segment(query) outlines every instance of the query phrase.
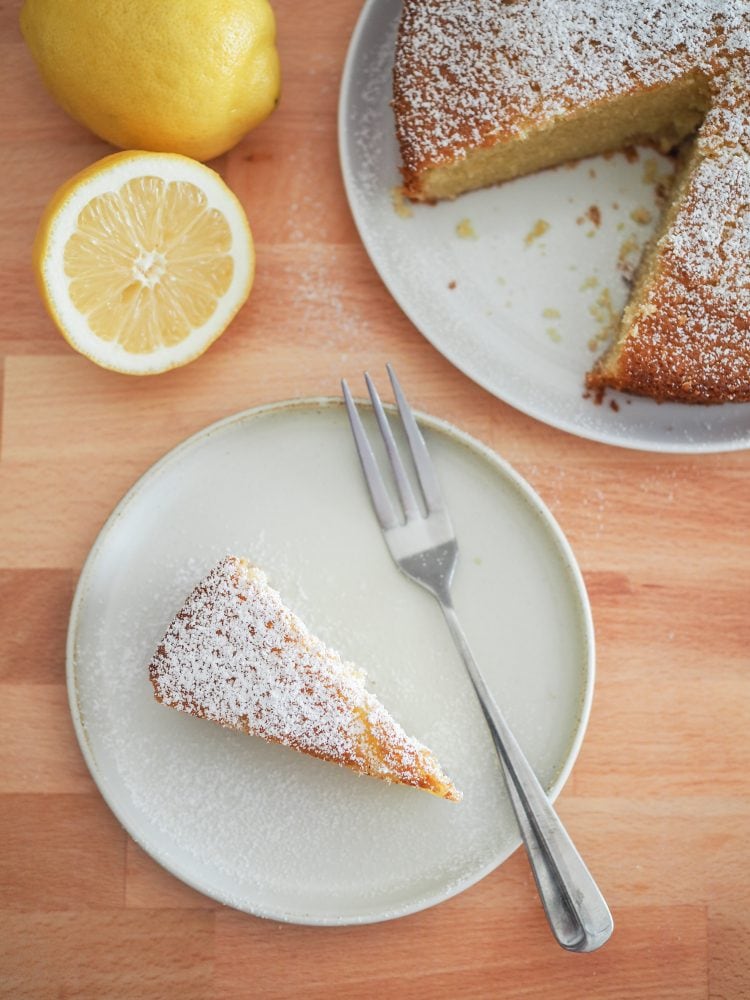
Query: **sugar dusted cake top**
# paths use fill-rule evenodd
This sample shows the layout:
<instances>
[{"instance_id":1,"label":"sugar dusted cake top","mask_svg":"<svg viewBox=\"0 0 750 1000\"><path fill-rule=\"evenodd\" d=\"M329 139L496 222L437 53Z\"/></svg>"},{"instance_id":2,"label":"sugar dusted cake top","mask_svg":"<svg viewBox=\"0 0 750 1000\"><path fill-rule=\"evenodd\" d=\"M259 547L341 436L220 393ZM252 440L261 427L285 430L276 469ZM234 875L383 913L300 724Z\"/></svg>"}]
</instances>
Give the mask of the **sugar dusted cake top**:
<instances>
[{"instance_id":1,"label":"sugar dusted cake top","mask_svg":"<svg viewBox=\"0 0 750 1000\"><path fill-rule=\"evenodd\" d=\"M552 118L578 107L640 88L658 86L695 72L705 75L714 94L715 114L707 132L748 136L748 54L750 50L750 6L743 0L517 0L405 0L394 68L394 104L404 165L409 172L450 159L498 134L522 134L529 122Z\"/></svg>"},{"instance_id":2,"label":"sugar dusted cake top","mask_svg":"<svg viewBox=\"0 0 750 1000\"><path fill-rule=\"evenodd\" d=\"M165 705L261 737L386 780L421 787L447 798L460 799L459 795L428 749L408 736L378 700L364 688L364 675L312 634L268 584L264 573L244 560L231 556L221 560L190 594L167 631L148 668L157 699Z\"/></svg>"}]
</instances>

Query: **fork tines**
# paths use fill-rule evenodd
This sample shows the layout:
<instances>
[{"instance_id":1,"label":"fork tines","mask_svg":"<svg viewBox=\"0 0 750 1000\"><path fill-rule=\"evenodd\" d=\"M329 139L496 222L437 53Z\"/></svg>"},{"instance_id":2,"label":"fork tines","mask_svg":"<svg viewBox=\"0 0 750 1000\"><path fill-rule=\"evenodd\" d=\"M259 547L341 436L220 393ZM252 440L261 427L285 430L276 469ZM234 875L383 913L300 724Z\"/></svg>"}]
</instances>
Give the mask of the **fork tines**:
<instances>
[{"instance_id":1,"label":"fork tines","mask_svg":"<svg viewBox=\"0 0 750 1000\"><path fill-rule=\"evenodd\" d=\"M396 401L401 422L407 441L428 514L444 510L445 506L435 472L421 432L390 363L386 366ZM385 486L378 464L345 378L341 383L350 422L360 460L379 522L385 531L403 522L396 513ZM365 379L377 422L394 476L406 522L423 517L420 506L409 479L389 422L377 391L369 374L365 373Z\"/></svg>"}]
</instances>

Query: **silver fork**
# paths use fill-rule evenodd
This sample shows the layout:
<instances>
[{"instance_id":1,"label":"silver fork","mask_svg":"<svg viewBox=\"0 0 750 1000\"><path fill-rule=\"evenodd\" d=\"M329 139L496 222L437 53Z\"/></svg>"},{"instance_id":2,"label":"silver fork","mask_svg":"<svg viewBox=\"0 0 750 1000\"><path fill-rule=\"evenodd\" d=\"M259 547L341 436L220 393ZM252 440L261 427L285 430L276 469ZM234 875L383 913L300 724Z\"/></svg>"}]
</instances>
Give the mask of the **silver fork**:
<instances>
[{"instance_id":1,"label":"silver fork","mask_svg":"<svg viewBox=\"0 0 750 1000\"><path fill-rule=\"evenodd\" d=\"M411 579L425 588L438 600L451 633L464 662L492 736L547 919L559 944L569 951L590 952L602 946L612 934L613 920L604 898L562 824L485 683L456 614L451 597L451 583L458 556L457 542L424 439L390 364L387 368L425 506L424 514L410 482L387 417L370 376L365 372L366 383L401 501L402 512L396 513L346 381L341 381L350 423L370 496L386 542L396 564Z\"/></svg>"}]
</instances>

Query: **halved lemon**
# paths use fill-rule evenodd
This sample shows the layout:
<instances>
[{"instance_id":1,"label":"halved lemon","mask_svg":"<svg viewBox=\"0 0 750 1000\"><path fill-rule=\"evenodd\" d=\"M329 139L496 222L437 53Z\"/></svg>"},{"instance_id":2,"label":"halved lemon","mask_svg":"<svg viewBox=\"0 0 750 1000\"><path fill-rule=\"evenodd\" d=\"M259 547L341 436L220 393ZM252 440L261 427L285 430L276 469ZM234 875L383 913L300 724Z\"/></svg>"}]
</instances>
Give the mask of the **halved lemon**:
<instances>
[{"instance_id":1,"label":"halved lemon","mask_svg":"<svg viewBox=\"0 0 750 1000\"><path fill-rule=\"evenodd\" d=\"M75 176L56 193L42 217L34 248L34 267L47 310L71 346L101 366L128 374L155 374L185 364L199 356L222 333L250 294L254 273L254 250L250 228L240 202L216 172L192 159L176 154L125 152L106 157Z\"/></svg>"}]
</instances>

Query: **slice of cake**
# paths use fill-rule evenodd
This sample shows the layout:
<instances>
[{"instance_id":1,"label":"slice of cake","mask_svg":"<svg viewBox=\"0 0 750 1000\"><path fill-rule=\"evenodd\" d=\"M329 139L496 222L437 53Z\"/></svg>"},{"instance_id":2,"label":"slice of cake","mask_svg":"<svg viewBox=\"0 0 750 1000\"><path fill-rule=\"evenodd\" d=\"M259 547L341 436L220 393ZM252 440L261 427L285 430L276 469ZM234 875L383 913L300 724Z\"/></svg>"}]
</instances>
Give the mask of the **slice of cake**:
<instances>
[{"instance_id":1,"label":"slice of cake","mask_svg":"<svg viewBox=\"0 0 750 1000\"><path fill-rule=\"evenodd\" d=\"M156 699L166 706L263 738L377 778L422 788L438 796L457 801L462 797L428 749L409 737L364 685L364 675L308 631L298 617L282 603L279 594L268 586L264 572L243 559L228 555L194 589L170 625L148 668Z\"/></svg>"},{"instance_id":2,"label":"slice of cake","mask_svg":"<svg viewBox=\"0 0 750 1000\"><path fill-rule=\"evenodd\" d=\"M404 0L394 63L394 110L406 195L415 200L436 201L572 160L646 141L670 150L695 131L696 137L658 234L647 252L615 345L588 376L590 388L611 387L664 399L706 403L750 400L750 3L739 0Z\"/></svg>"}]
</instances>

